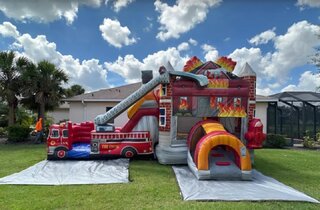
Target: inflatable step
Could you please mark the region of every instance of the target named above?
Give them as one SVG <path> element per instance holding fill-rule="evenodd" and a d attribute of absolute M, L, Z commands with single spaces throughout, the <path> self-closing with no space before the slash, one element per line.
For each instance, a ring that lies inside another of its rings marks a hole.
<path fill-rule="evenodd" d="M 232 164 L 228 161 L 218 161 L 214 163 L 218 166 L 228 166 Z"/>

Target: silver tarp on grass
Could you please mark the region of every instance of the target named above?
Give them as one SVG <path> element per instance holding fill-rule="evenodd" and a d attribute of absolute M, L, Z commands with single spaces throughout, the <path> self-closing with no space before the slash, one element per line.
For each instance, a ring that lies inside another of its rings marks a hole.
<path fill-rule="evenodd" d="M 272 200 L 293 201 L 304 201 L 308 202 L 319 203 L 317 200 L 281 183 L 274 179 L 266 176 L 255 170 L 252 171 L 253 181 L 214 181 L 216 180 L 205 181 L 199 180 L 195 177 L 187 166 L 173 166 L 174 171 L 184 200 L 212 200 L 239 201 L 243 200 L 258 201 Z"/>
<path fill-rule="evenodd" d="M 129 163 L 129 159 L 117 159 L 113 160 L 109 160 L 105 161 L 101 160 L 97 161 L 49 161 L 45 160 L 38 163 L 20 172 L 1 178 L 0 179 L 0 184 L 31 185 L 65 185 L 88 184 L 98 184 L 121 183 L 128 183 L 129 171 L 128 173 Z"/>

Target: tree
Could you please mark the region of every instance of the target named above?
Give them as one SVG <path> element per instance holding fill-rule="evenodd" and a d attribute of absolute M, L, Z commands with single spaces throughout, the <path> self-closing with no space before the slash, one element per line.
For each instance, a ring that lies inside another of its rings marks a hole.
<path fill-rule="evenodd" d="M 81 85 L 75 84 L 76 85 L 72 85 L 69 89 L 68 87 L 65 92 L 66 93 L 66 97 L 68 98 L 78 95 L 82 94 L 86 91 L 85 90 Z"/>
<path fill-rule="evenodd" d="M 320 48 L 316 48 L 316 52 L 314 56 L 312 57 L 311 61 L 318 69 L 318 73 L 314 76 L 319 76 L 320 78 Z M 320 84 L 317 88 L 316 86 L 316 90 L 320 91 Z M 318 38 L 320 39 L 320 34 L 318 34 Z"/>
<path fill-rule="evenodd" d="M 8 107 L 8 125 L 10 126 L 15 123 L 15 111 L 18 105 L 18 100 L 17 96 L 20 95 L 21 91 L 23 87 L 21 79 L 21 73 L 32 65 L 32 64 L 27 58 L 23 57 L 16 58 L 15 54 L 12 50 L 8 52 L 0 52 L 0 97 L 7 103 Z"/>
<path fill-rule="evenodd" d="M 3 103 L 0 99 L 0 127 L 7 127 L 8 125 L 8 108 L 7 104 Z"/>
<path fill-rule="evenodd" d="M 24 72 L 22 76 L 25 86 L 24 93 L 25 97 L 24 104 L 29 103 L 29 107 L 32 106 L 37 109 L 38 113 L 38 118 L 43 118 L 44 120 L 46 110 L 51 107 L 55 107 L 59 105 L 60 101 L 64 96 L 65 92 L 62 85 L 68 81 L 68 78 L 64 71 L 58 68 L 53 64 L 48 61 L 40 61 L 34 69 L 30 68 Z"/>

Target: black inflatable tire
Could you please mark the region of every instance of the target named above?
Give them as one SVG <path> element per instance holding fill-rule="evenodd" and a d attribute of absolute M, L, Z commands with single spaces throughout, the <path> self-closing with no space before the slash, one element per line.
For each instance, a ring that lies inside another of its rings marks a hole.
<path fill-rule="evenodd" d="M 67 158 L 67 151 L 69 151 L 65 148 L 63 147 L 59 147 L 55 149 L 54 154 L 54 158 L 58 160 L 63 160 Z"/>
<path fill-rule="evenodd" d="M 123 150 L 121 154 L 123 157 L 127 158 L 131 158 L 137 155 L 137 153 L 135 149 L 131 147 L 128 147 L 124 149 Z"/>

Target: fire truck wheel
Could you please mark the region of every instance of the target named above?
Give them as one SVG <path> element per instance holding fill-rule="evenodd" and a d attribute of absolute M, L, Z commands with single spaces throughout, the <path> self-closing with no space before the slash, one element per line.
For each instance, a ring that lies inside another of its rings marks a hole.
<path fill-rule="evenodd" d="M 136 150 L 134 148 L 128 147 L 130 148 L 125 148 L 122 152 L 122 156 L 128 158 L 135 157 L 133 156 L 137 155 Z"/>
<path fill-rule="evenodd" d="M 60 160 L 66 159 L 67 153 L 67 149 L 63 147 L 58 147 L 60 148 L 56 148 L 54 153 L 54 157 L 57 159 L 61 159 Z"/>

